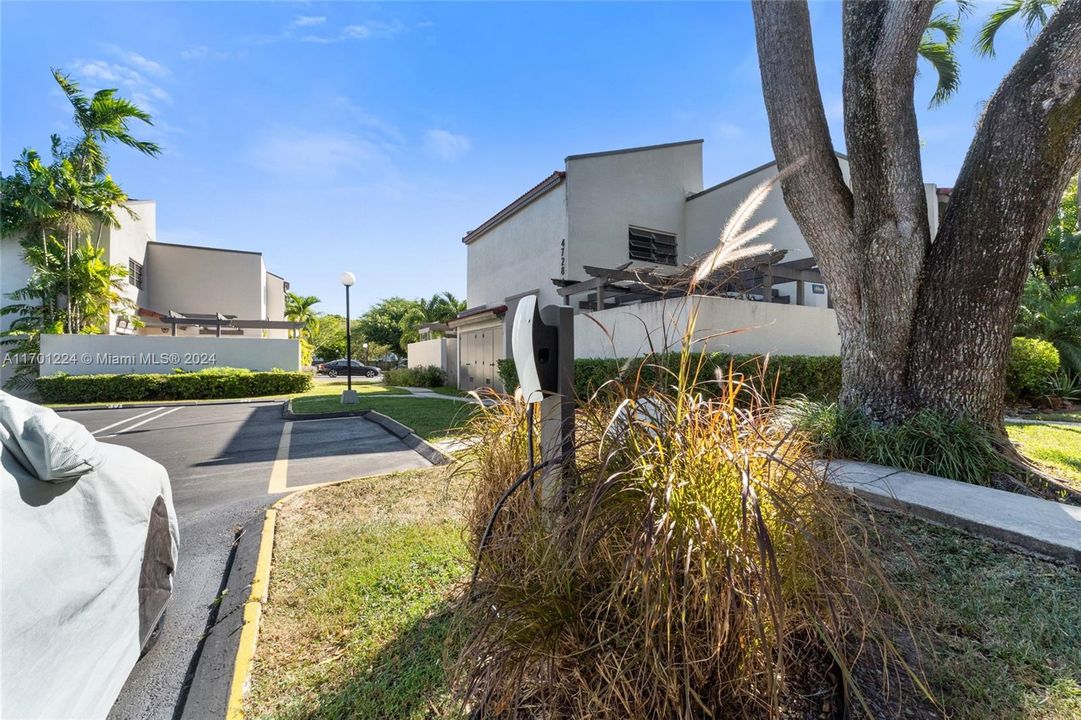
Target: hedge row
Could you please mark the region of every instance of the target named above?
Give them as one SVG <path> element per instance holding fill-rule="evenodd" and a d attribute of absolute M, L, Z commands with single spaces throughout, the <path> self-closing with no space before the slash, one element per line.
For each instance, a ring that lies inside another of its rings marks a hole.
<path fill-rule="evenodd" d="M 770 393 L 776 387 L 776 399 L 802 395 L 814 400 L 833 401 L 839 396 L 841 385 L 841 371 L 840 358 L 835 356 L 770 355 L 764 379 Z M 638 377 L 644 385 L 672 385 L 671 372 L 678 367 L 679 355 L 674 353 L 635 359 L 579 359 L 575 361 L 575 390 L 578 398 L 588 398 L 606 383 L 615 379 L 626 382 Z M 754 377 L 760 376 L 763 357 L 758 355 L 734 355 L 710 352 L 705 359 L 701 380 L 714 380 L 718 368 L 727 371 L 730 364 L 746 375 Z M 498 372 L 508 392 L 518 387 L 517 372 L 512 359 L 499 360 Z"/>
<path fill-rule="evenodd" d="M 412 387 L 434 388 L 445 385 L 445 375 L 442 369 L 434 366 L 425 366 L 413 368 L 399 368 L 387 370 L 384 374 L 385 381 L 388 385 Z"/>
<path fill-rule="evenodd" d="M 260 372 L 230 368 L 214 368 L 195 372 L 176 372 L 172 374 L 134 374 L 70 375 L 61 373 L 36 379 L 36 388 L 45 403 L 79 403 L 159 400 L 216 399 L 253 397 L 304 392 L 312 386 L 312 379 L 309 373 L 280 371 Z"/>

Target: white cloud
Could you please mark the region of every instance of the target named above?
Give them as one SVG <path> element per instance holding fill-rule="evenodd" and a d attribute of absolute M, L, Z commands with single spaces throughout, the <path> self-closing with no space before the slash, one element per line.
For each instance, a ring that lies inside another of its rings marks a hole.
<path fill-rule="evenodd" d="M 350 125 L 362 130 L 371 141 L 385 145 L 404 145 L 406 141 L 404 136 L 396 126 L 356 105 L 345 97 L 338 97 L 333 100 L 335 113 L 342 113 L 348 120 Z"/>
<path fill-rule="evenodd" d="M 145 110 L 152 113 L 157 112 L 161 103 L 171 103 L 172 99 L 168 92 L 154 81 L 145 76 L 140 70 L 128 65 L 96 59 L 92 60 L 77 59 L 70 65 L 73 78 L 78 81 L 86 81 L 98 87 L 115 87 L 130 96 L 133 101 Z M 154 66 L 163 67 L 153 61 L 137 56 L 142 60 Z"/>
<path fill-rule="evenodd" d="M 716 133 L 721 140 L 732 141 L 739 139 L 745 136 L 745 132 L 742 127 L 734 123 L 721 121 L 716 128 Z"/>
<path fill-rule="evenodd" d="M 323 24 L 326 20 L 326 16 L 298 16 L 291 22 L 291 27 L 309 27 Z"/>
<path fill-rule="evenodd" d="M 148 58 L 136 52 L 127 50 L 113 44 L 101 44 L 103 50 L 117 58 L 128 66 L 150 75 L 161 77 L 168 76 L 170 72 L 169 68 L 158 62 Z"/>
<path fill-rule="evenodd" d="M 225 60 L 231 58 L 233 54 L 229 51 L 216 50 L 204 45 L 199 45 L 181 51 L 180 56 L 183 60 Z"/>
<path fill-rule="evenodd" d="M 444 160 L 454 160 L 465 154 L 471 147 L 471 141 L 467 136 L 453 133 L 444 129 L 431 129 L 424 134 L 424 145 L 429 152 Z"/>
<path fill-rule="evenodd" d="M 278 175 L 326 179 L 368 171 L 378 171 L 386 168 L 388 160 L 377 144 L 358 134 L 333 131 L 311 131 L 289 127 L 276 127 L 263 135 L 246 153 L 247 160 L 258 169 Z"/>
<path fill-rule="evenodd" d="M 324 44 L 355 40 L 363 40 L 371 38 L 388 38 L 406 31 L 406 26 L 398 20 L 390 22 L 375 20 L 362 23 L 348 25 L 335 32 L 319 35 L 310 34 L 299 38 L 305 42 Z"/>

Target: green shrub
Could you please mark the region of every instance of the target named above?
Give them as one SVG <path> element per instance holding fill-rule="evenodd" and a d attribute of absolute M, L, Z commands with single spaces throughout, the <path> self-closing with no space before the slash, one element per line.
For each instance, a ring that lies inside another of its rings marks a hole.
<path fill-rule="evenodd" d="M 691 355 L 694 362 L 703 361 L 703 377 L 714 378 L 718 368 L 727 371 L 730 364 L 739 372 L 749 376 L 763 377 L 763 386 L 778 399 L 800 395 L 817 400 L 833 400 L 839 396 L 841 384 L 840 358 L 836 356 L 814 356 L 784 355 L 770 356 L 767 363 L 763 356 L 746 354 L 740 355 L 709 353 L 703 358 L 697 353 Z M 680 356 L 676 352 L 643 358 L 623 359 L 579 359 L 575 361 L 575 390 L 579 400 L 587 399 L 598 391 L 607 396 L 617 392 L 615 386 L 605 386 L 612 381 L 629 383 L 637 379 L 640 385 L 652 387 L 673 385 Z M 503 359 L 498 362 L 498 373 L 509 393 L 518 387 L 518 380 L 515 366 L 512 359 Z M 705 382 L 699 388 L 715 394 L 720 390 L 716 383 Z M 767 366 L 762 373 L 763 362 Z"/>
<path fill-rule="evenodd" d="M 1041 339 L 1024 337 L 1014 337 L 1011 342 L 1011 350 L 1006 372 L 1007 386 L 1010 391 L 1018 395 L 1033 395 L 1041 393 L 1061 366 L 1059 352 L 1052 343 Z"/>
<path fill-rule="evenodd" d="M 992 485 L 995 474 L 1010 474 L 1012 470 L 996 447 L 994 438 L 984 427 L 965 417 L 952 418 L 929 411 L 922 411 L 900 423 L 886 425 L 874 422 L 858 409 L 841 407 L 836 403 L 824 403 L 793 399 L 786 403 L 783 412 L 785 422 L 804 431 L 819 454 L 825 457 L 853 459 L 948 478 L 979 485 Z"/>
<path fill-rule="evenodd" d="M 174 372 L 170 374 L 136 374 L 70 375 L 61 373 L 36 379 L 36 388 L 45 403 L 78 403 L 159 400 L 216 399 L 252 397 L 298 393 L 308 390 L 313 383 L 309 373 L 280 371 L 258 372 L 233 368 L 210 368 L 196 372 Z"/>
<path fill-rule="evenodd" d="M 415 368 L 398 368 L 389 370 L 384 374 L 387 384 L 398 386 L 434 388 L 446 385 L 444 372 L 436 366 L 424 366 Z"/>

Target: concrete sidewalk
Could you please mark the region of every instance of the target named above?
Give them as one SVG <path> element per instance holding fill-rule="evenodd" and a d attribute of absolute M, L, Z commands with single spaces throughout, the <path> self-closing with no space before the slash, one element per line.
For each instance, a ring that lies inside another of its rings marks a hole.
<path fill-rule="evenodd" d="M 828 464 L 828 477 L 831 482 L 846 487 L 871 502 L 1009 543 L 1030 551 L 1064 560 L 1081 567 L 1081 507 L 1074 506 L 937 477 L 854 461 L 836 460 Z"/>

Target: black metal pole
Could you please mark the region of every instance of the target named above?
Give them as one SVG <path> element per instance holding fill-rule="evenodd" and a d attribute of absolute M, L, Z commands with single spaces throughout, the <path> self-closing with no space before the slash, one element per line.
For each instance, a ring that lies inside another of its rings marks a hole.
<path fill-rule="evenodd" d="M 347 389 L 351 391 L 351 378 L 352 374 L 351 355 L 351 339 L 350 316 L 350 287 L 346 284 L 346 325 L 347 347 Z"/>

